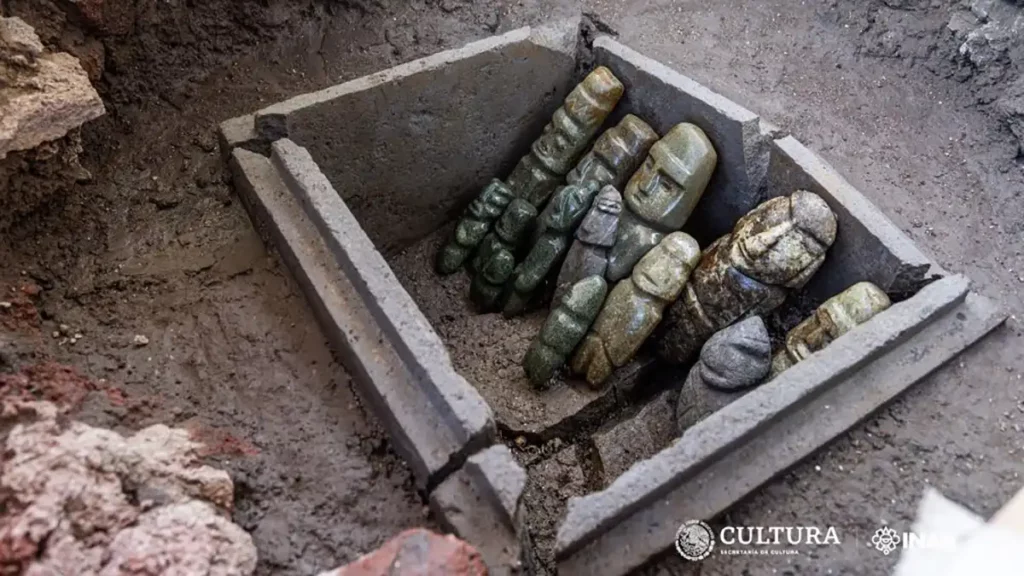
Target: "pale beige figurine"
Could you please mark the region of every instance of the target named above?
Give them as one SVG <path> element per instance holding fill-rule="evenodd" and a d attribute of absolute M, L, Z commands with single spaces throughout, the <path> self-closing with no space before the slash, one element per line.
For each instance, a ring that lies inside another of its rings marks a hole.
<path fill-rule="evenodd" d="M 860 282 L 848 288 L 825 302 L 810 316 L 787 333 L 783 349 L 776 353 L 772 360 L 770 379 L 814 353 L 823 349 L 836 339 L 890 307 L 891 303 L 889 297 L 879 288 L 870 282 Z"/>
<path fill-rule="evenodd" d="M 823 263 L 828 249 L 835 240 L 837 228 L 835 215 L 822 198 L 812 192 L 798 191 L 790 196 L 776 197 L 760 205 L 739 220 L 731 233 L 719 239 L 706 249 L 682 295 L 668 310 L 658 344 L 658 354 L 662 359 L 675 363 L 687 362 L 715 332 L 744 318 L 767 313 L 781 304 L 792 290 L 802 288 Z"/>

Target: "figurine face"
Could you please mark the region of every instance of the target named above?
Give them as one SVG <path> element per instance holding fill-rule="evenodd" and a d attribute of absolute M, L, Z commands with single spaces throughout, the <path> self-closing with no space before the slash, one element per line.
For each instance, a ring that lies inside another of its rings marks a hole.
<path fill-rule="evenodd" d="M 653 145 L 647 158 L 628 183 L 625 193 L 626 202 L 631 211 L 642 219 L 667 231 L 680 229 L 695 207 L 709 181 L 717 160 L 717 155 L 704 133 L 696 126 L 684 123 L 676 126 L 663 138 Z"/>
<path fill-rule="evenodd" d="M 621 97 L 625 87 L 606 67 L 598 67 L 570 92 L 563 104 L 555 113 L 550 123 L 546 126 L 543 135 L 533 144 L 533 151 L 542 162 L 551 170 L 560 175 L 566 174 L 591 137 L 600 126 Z"/>
<path fill-rule="evenodd" d="M 673 301 L 678 297 L 690 274 L 700 257 L 700 250 L 695 240 L 685 233 L 677 232 L 667 236 L 638 262 L 634 269 L 631 277 L 633 282 L 641 291 L 666 301 Z"/>
<path fill-rule="evenodd" d="M 568 165 L 573 159 L 584 138 L 583 129 L 578 125 L 576 120 L 569 116 L 563 109 L 559 109 L 555 114 L 551 122 L 545 128 L 543 133 L 533 145 L 533 151 L 544 164 L 557 173 L 564 174 L 568 169 Z"/>
<path fill-rule="evenodd" d="M 622 209 L 622 199 L 618 191 L 613 186 L 606 186 L 597 197 L 592 208 L 585 217 L 577 231 L 576 236 L 582 242 L 593 245 L 602 246 L 610 246 L 614 244 L 620 214 Z"/>
<path fill-rule="evenodd" d="M 598 138 L 592 148 L 567 177 L 569 182 L 578 182 L 592 179 L 603 185 L 610 184 L 620 189 L 630 175 L 634 173 L 658 137 L 655 131 L 642 120 L 631 114 L 627 114 L 617 126 L 609 129 Z"/>
<path fill-rule="evenodd" d="M 802 274 L 806 269 L 820 265 L 827 249 L 835 239 L 836 227 L 835 216 L 821 198 L 809 192 L 797 192 L 791 196 L 774 198 L 762 204 L 739 220 L 733 232 L 734 249 L 738 252 L 733 260 L 738 269 L 749 276 L 767 284 L 783 286 Z"/>

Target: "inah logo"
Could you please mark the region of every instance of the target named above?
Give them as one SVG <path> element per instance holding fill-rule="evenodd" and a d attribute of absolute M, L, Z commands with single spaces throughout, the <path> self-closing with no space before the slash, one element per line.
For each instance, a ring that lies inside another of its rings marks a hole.
<path fill-rule="evenodd" d="M 699 561 L 708 557 L 714 549 L 715 543 L 714 533 L 709 525 L 699 520 L 690 520 L 681 525 L 676 535 L 675 544 L 677 550 L 682 558 L 692 561 Z"/>
<path fill-rule="evenodd" d="M 881 527 L 871 536 L 871 542 L 877 550 L 881 551 L 884 555 L 888 555 L 896 549 L 900 542 L 900 536 L 895 530 L 889 527 Z"/>

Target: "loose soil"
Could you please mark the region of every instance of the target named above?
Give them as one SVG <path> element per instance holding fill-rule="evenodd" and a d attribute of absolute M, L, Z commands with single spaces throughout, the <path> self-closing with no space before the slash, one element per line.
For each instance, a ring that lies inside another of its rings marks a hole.
<path fill-rule="evenodd" d="M 24 15 L 51 44 L 105 62 L 99 86 L 109 115 L 84 127 L 82 163 L 94 177 L 14 223 L 0 244 L 0 290 L 35 284 L 43 290 L 28 299 L 40 314 L 4 319 L 2 365 L 10 372 L 55 361 L 103 387 L 87 391 L 76 417 L 123 431 L 159 422 L 188 427 L 217 440 L 216 464 L 230 470 L 237 486 L 235 520 L 252 532 L 260 553 L 259 574 L 309 574 L 350 561 L 406 527 L 432 524 L 407 470 L 354 393 L 347 372 L 334 360 L 299 292 L 275 255 L 263 248 L 235 197 L 216 147 L 215 123 L 282 99 L 570 10 L 571 2 L 441 0 L 137 2 L 136 17 L 108 22 L 113 31 L 68 16 L 49 0 L 6 0 L 4 14 Z M 1015 141 L 990 109 L 994 91 L 1012 77 L 976 74 L 955 59 L 957 43 L 944 25 L 960 5 L 950 0 L 809 3 L 792 0 L 734 3 L 586 0 L 582 5 L 624 42 L 746 105 L 819 151 L 947 269 L 969 275 L 979 289 L 1019 318 L 1024 265 L 1024 178 Z M 923 488 L 933 486 L 982 515 L 990 515 L 1022 485 L 1024 355 L 1020 324 L 1015 320 L 847 435 L 717 520 L 719 524 L 837 526 L 842 545 L 801 548 L 799 556 L 714 557 L 694 567 L 669 556 L 649 574 L 886 573 L 896 560 L 866 546 L 872 532 L 884 523 L 907 531 Z"/>

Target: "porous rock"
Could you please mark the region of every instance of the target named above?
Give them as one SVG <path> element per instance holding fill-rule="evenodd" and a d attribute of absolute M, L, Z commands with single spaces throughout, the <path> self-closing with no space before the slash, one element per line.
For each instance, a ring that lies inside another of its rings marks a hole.
<path fill-rule="evenodd" d="M 442 535 L 420 528 L 404 531 L 374 551 L 345 566 L 322 573 L 318 576 L 424 576 L 428 575 L 461 576 L 487 576 L 488 571 L 479 553 L 470 545 L 451 535 Z"/>
<path fill-rule="evenodd" d="M 0 573 L 108 575 L 135 574 L 194 574 L 226 575 L 251 574 L 256 566 L 256 550 L 249 535 L 226 519 L 233 502 L 233 485 L 227 473 L 199 463 L 198 444 L 190 439 L 187 431 L 154 425 L 126 438 L 114 432 L 58 419 L 58 409 L 36 409 L 41 421 L 14 426 L 6 441 L 0 490 Z"/>

